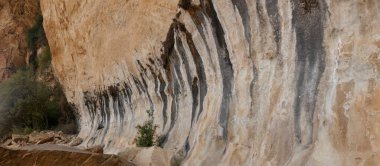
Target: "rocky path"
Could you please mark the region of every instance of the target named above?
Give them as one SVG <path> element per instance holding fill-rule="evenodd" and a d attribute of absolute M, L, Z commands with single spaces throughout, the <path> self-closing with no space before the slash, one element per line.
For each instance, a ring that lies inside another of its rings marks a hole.
<path fill-rule="evenodd" d="M 22 165 L 57 166 L 55 165 L 63 166 L 68 165 L 72 166 L 79 165 L 105 165 L 109 166 L 128 165 L 135 165 L 120 157 L 115 155 L 103 154 L 103 147 L 95 147 L 85 150 L 74 147 L 81 143 L 81 139 L 77 138 L 73 135 L 68 135 L 61 132 L 53 131 L 42 131 L 40 132 L 34 132 L 28 135 L 18 135 L 14 134 L 1 140 L 0 155 L 0 165 Z"/>
<path fill-rule="evenodd" d="M 2 147 L 0 147 L 0 165 L 24 165 L 55 166 L 59 165 L 62 166 L 74 166 L 78 165 L 91 166 L 98 165 L 103 166 L 135 165 L 115 155 L 110 155 L 94 153 L 83 151 L 78 150 L 73 148 L 55 145 L 35 145 L 37 146 L 26 147 L 27 150 L 13 150 Z"/>
<path fill-rule="evenodd" d="M 46 166 L 63 166 L 68 165 L 72 166 L 79 165 L 89 165 L 93 166 L 104 165 L 110 166 L 116 165 L 162 166 L 173 165 L 181 160 L 178 157 L 174 156 L 172 151 L 168 151 L 156 146 L 147 148 L 133 147 L 128 147 L 122 152 L 116 155 L 108 154 L 103 154 L 103 146 L 99 145 L 84 149 L 78 146 L 82 143 L 82 139 L 73 135 L 69 135 L 56 131 L 42 131 L 40 132 L 33 132 L 27 135 L 21 135 L 13 134 L 0 140 L 0 166 L 7 165 L 18 165 L 27 166 L 31 165 Z"/>

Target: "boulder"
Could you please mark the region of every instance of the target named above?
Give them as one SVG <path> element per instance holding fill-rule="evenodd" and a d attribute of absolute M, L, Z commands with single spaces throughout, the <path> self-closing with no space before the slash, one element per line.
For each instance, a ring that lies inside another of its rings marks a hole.
<path fill-rule="evenodd" d="M 83 141 L 83 139 L 79 137 L 75 138 L 70 144 L 70 146 L 74 147 L 72 146 L 77 146 L 81 144 Z"/>
<path fill-rule="evenodd" d="M 28 135 L 24 135 L 12 134 L 12 141 L 16 143 L 27 142 L 29 141 L 29 136 Z"/>
<path fill-rule="evenodd" d="M 33 132 L 30 134 L 29 135 L 29 142 L 33 144 L 43 144 L 45 143 L 54 141 L 55 133 L 54 131 L 42 131 L 40 132 Z"/>
<path fill-rule="evenodd" d="M 49 136 L 47 137 L 46 137 L 37 142 L 36 144 L 43 144 L 54 141 L 54 136 Z"/>
<path fill-rule="evenodd" d="M 122 152 L 118 154 L 120 157 L 137 165 L 142 166 L 166 166 L 170 165 L 174 155 L 174 151 L 165 150 L 159 147 L 155 146 L 153 147 L 145 148 L 139 147 L 135 147 L 129 148 Z"/>
<path fill-rule="evenodd" d="M 103 152 L 104 145 L 97 145 L 95 146 L 94 146 L 90 148 L 89 148 L 85 150 L 93 153 L 98 153 L 102 154 Z"/>

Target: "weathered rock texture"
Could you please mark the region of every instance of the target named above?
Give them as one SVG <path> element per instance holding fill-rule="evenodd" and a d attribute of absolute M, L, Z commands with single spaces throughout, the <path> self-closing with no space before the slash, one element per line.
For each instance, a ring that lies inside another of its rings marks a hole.
<path fill-rule="evenodd" d="M 0 53 L 0 82 L 5 79 L 9 77 L 11 73 L 15 71 L 17 67 L 25 66 L 27 57 L 28 54 L 27 51 L 26 33 L 27 29 L 31 27 L 35 21 L 36 16 L 40 9 L 38 0 L 25 0 L 21 1 L 7 0 L 1 0 L 0 3 Z"/>
<path fill-rule="evenodd" d="M 79 137 L 85 138 L 81 146 L 88 147 L 104 143 L 106 153 L 116 153 L 133 144 L 136 133 L 135 125 L 142 123 L 147 117 L 145 110 L 154 109 L 155 122 L 159 125 L 159 133 L 164 138 L 162 144 L 165 149 L 176 149 L 184 158 L 183 165 L 373 165 L 380 162 L 380 23 L 380 2 L 376 0 L 359 1 L 355 0 L 205 0 L 196 1 L 181 0 L 177 10 L 178 0 L 110 0 L 106 1 L 58 0 L 41 0 L 45 28 L 53 56 L 54 69 L 64 87 L 67 97 L 79 110 L 81 126 Z"/>
<path fill-rule="evenodd" d="M 67 166 L 95 166 L 93 165 L 102 166 L 133 166 L 134 164 L 126 161 L 119 157 L 114 155 L 107 155 L 91 153 L 83 151 L 67 149 L 60 149 L 60 147 L 46 147 L 38 149 L 28 150 L 13 150 L 0 147 L 0 165 L 29 165 L 50 166 L 54 165 Z"/>

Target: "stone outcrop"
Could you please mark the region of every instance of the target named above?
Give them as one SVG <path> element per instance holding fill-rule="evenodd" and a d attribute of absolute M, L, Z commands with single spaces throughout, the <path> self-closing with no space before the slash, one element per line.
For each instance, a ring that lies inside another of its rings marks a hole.
<path fill-rule="evenodd" d="M 39 4 L 39 0 L 25 0 L 21 1 L 7 0 L 2 0 L 0 3 L 0 39 L 0 82 L 5 79 L 9 77 L 16 69 L 25 65 L 26 63 L 28 54 L 27 49 L 26 32 L 28 28 L 32 27 L 35 21 L 36 16 L 40 10 Z"/>
<path fill-rule="evenodd" d="M 379 122 L 380 118 L 380 14 L 380 3 L 375 0 L 360 1 L 354 0 L 339 1 L 331 0 L 253 0 L 180 0 L 110 0 L 106 1 L 58 0 L 41 0 L 45 29 L 53 57 L 53 65 L 57 76 L 65 89 L 68 100 L 78 108 L 81 126 L 79 136 L 84 139 L 80 146 L 104 145 L 104 153 L 118 153 L 133 145 L 136 134 L 135 126 L 144 122 L 148 118 L 144 111 L 148 109 L 154 110 L 154 115 L 164 149 L 174 150 L 184 158 L 182 164 L 188 165 L 373 165 L 380 162 L 379 148 L 380 140 Z"/>
<path fill-rule="evenodd" d="M 70 146 L 79 140 L 82 140 L 79 138 L 75 138 L 75 136 L 73 135 L 67 135 L 60 131 L 57 132 L 53 131 L 43 131 L 39 132 L 35 131 L 27 135 L 23 135 L 13 134 L 9 136 L 5 136 L 0 142 L 1 143 L 3 147 L 12 148 L 19 148 L 25 146 L 44 144 L 54 144 L 65 145 Z M 79 145 L 81 142 L 75 144 L 75 146 Z"/>
<path fill-rule="evenodd" d="M 172 151 L 168 151 L 164 150 L 163 149 L 158 147 L 143 148 L 135 147 L 131 147 L 133 148 L 128 148 L 127 150 L 117 154 L 122 158 L 139 166 L 162 166 L 175 165 L 179 165 L 180 161 L 177 162 L 177 164 L 175 163 Z"/>

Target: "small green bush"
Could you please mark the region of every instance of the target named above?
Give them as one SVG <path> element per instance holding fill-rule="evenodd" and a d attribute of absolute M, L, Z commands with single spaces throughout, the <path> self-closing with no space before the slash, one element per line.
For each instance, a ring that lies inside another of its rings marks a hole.
<path fill-rule="evenodd" d="M 36 81 L 34 71 L 30 69 L 18 70 L 10 79 L 8 79 L 0 84 L 0 113 L 1 117 L 0 135 L 10 131 L 25 131 L 25 129 L 42 130 L 49 129 L 53 126 L 57 125 L 60 114 L 59 96 L 57 96 L 56 90 L 52 87 L 50 87 L 40 82 Z"/>
<path fill-rule="evenodd" d="M 136 127 L 138 131 L 138 135 L 136 139 L 136 145 L 139 147 L 150 147 L 154 145 L 155 141 L 154 142 L 155 132 L 158 126 L 156 125 L 154 125 L 154 121 L 153 112 L 152 110 L 147 110 L 147 112 L 149 119 L 146 121 L 145 121 L 143 125 L 140 125 L 136 126 Z"/>

